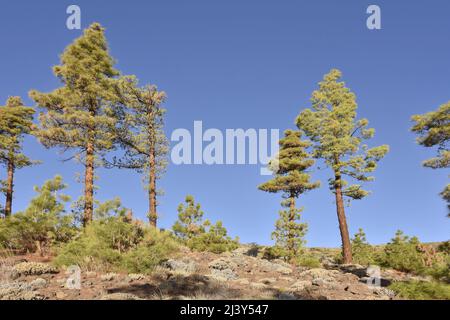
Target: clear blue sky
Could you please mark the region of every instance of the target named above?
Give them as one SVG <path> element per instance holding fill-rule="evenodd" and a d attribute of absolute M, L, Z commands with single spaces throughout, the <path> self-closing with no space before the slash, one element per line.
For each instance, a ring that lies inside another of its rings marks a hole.
<path fill-rule="evenodd" d="M 348 85 L 358 96 L 359 116 L 368 118 L 377 132 L 374 144 L 389 144 L 392 150 L 376 171 L 376 181 L 367 186 L 374 193 L 365 200 L 354 202 L 347 210 L 351 234 L 363 227 L 371 243 L 385 243 L 398 228 L 425 241 L 436 241 L 449 239 L 450 224 L 445 204 L 438 195 L 448 180 L 448 171 L 422 168 L 421 162 L 435 153 L 415 144 L 415 136 L 409 131 L 411 115 L 433 110 L 450 99 L 450 4 L 449 0 L 417 1 L 331 1 L 236 1 L 24 1 L 2 2 L 0 13 L 0 103 L 11 95 L 20 95 L 31 105 L 27 93 L 31 88 L 49 92 L 60 84 L 51 71 L 64 47 L 82 32 L 65 29 L 66 9 L 69 4 L 78 4 L 82 10 L 82 28 L 97 20 L 105 26 L 112 54 L 118 61 L 117 67 L 125 74 L 136 74 L 143 83 L 155 83 L 168 94 L 167 134 L 178 128 L 192 128 L 194 120 L 202 120 L 205 128 L 294 128 L 294 119 L 301 109 L 308 107 L 310 95 L 323 75 L 333 68 L 341 69 Z M 239 235 L 242 241 L 268 243 L 279 208 L 280 196 L 259 192 L 256 186 L 268 178 L 260 176 L 258 166 L 170 166 L 160 185 L 166 192 L 160 199 L 161 226 L 170 227 L 176 219 L 176 208 L 186 194 L 193 194 L 202 205 L 208 219 L 223 220 L 231 235 Z M 15 211 L 23 209 L 34 194 L 32 186 L 61 173 L 70 187 L 67 192 L 76 199 L 83 187 L 76 182 L 76 172 L 82 172 L 82 167 L 74 163 L 62 163 L 56 149 L 46 150 L 34 140 L 27 139 L 25 151 L 30 155 L 45 162 L 40 166 L 19 171 L 16 179 Z M 340 240 L 333 197 L 326 185 L 330 172 L 324 168 L 313 176 L 322 181 L 324 187 L 305 196 L 298 203 L 306 208 L 302 218 L 310 225 L 307 237 L 309 246 L 339 246 Z M 128 171 L 99 170 L 98 198 L 102 200 L 120 196 L 125 206 L 132 208 L 139 217 L 144 218 L 148 202 L 138 175 Z M 366 27 L 366 9 L 369 4 L 378 4 L 382 10 L 382 31 L 369 31 Z"/>

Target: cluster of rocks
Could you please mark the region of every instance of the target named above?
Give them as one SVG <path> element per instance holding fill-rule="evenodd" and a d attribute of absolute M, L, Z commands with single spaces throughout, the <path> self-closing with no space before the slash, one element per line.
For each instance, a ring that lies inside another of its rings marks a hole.
<path fill-rule="evenodd" d="M 332 268 L 335 270 L 338 270 L 344 273 L 349 273 L 355 275 L 359 278 L 361 282 L 375 284 L 382 287 L 386 287 L 395 282 L 410 281 L 418 281 L 427 282 L 432 281 L 432 277 L 428 276 L 423 276 L 415 275 L 394 270 L 390 269 L 382 269 L 377 266 L 372 266 L 366 267 L 361 265 L 355 264 L 344 264 L 340 265 L 336 265 Z M 378 278 L 376 283 L 374 278 Z"/>
<path fill-rule="evenodd" d="M 12 269 L 12 277 L 18 277 L 22 275 L 27 275 L 25 276 L 31 275 L 54 274 L 59 273 L 58 269 L 50 265 L 42 263 L 34 262 L 21 262 L 23 263 L 16 264 Z"/>
<path fill-rule="evenodd" d="M 323 257 L 326 267 L 309 269 L 300 267 L 295 267 L 281 260 L 268 260 L 259 258 L 257 254 L 242 247 L 230 253 L 225 253 L 208 261 L 206 276 L 213 281 L 228 282 L 228 286 L 235 286 L 244 291 L 279 292 L 276 298 L 283 299 L 394 299 L 396 294 L 384 287 L 392 282 L 382 277 L 381 286 L 373 286 L 369 281 L 371 275 L 367 268 L 357 265 L 337 265 L 328 260 L 326 256 Z M 192 259 L 188 262 L 180 260 L 170 260 L 164 264 L 170 270 L 193 273 L 202 269 L 201 263 L 205 263 L 203 255 L 199 260 Z M 246 292 L 250 295 L 259 293 L 251 292 Z"/>
<path fill-rule="evenodd" d="M 266 260 L 260 260 L 259 264 L 262 271 L 265 272 L 275 272 L 279 273 L 283 275 L 289 275 L 293 273 L 292 267 L 288 264 L 281 260 L 274 260 L 273 262 Z"/>
<path fill-rule="evenodd" d="M 221 281 L 235 280 L 239 278 L 238 274 L 234 271 L 238 268 L 238 264 L 237 264 L 231 260 L 224 258 L 220 258 L 218 259 L 213 261 L 208 264 L 208 266 L 211 271 L 211 272 L 210 276 L 215 279 Z"/>
<path fill-rule="evenodd" d="M 361 278 L 354 274 L 344 272 L 337 270 L 329 270 L 318 268 L 311 269 L 301 272 L 298 276 L 299 280 L 292 285 L 290 289 L 303 292 L 309 297 L 317 299 L 330 299 L 349 300 L 358 299 L 369 300 L 377 299 L 388 300 L 395 297 L 395 293 L 382 287 L 374 286 L 364 282 Z"/>
<path fill-rule="evenodd" d="M 197 264 L 192 261 L 186 261 L 186 262 L 181 260 L 169 259 L 162 264 L 162 267 L 167 268 L 167 269 L 175 272 L 182 273 L 191 274 L 197 271 Z"/>
<path fill-rule="evenodd" d="M 9 283 L 0 284 L 0 300 L 43 300 L 45 297 L 34 290 L 36 289 L 32 284 L 13 282 Z"/>
<path fill-rule="evenodd" d="M 170 259 L 161 264 L 159 271 L 149 275 L 89 272 L 82 272 L 82 290 L 72 290 L 67 289 L 67 275 L 48 264 L 32 262 L 22 262 L 10 267 L 7 271 L 11 273 L 10 281 L 0 282 L 0 300 L 11 299 L 15 300 L 24 299 L 78 299 L 125 300 L 152 299 L 161 294 L 167 297 L 189 297 L 188 294 L 209 294 L 221 291 L 217 296 L 222 298 L 279 299 L 395 299 L 395 293 L 386 288 L 391 282 L 416 279 L 416 277 L 391 270 L 379 270 L 379 286 L 372 285 L 372 269 L 357 265 L 340 265 L 328 264 L 322 268 L 311 268 L 297 267 L 280 260 L 265 260 L 246 248 L 240 248 L 232 252 L 221 254 L 191 252 L 178 259 Z M 144 292 L 137 293 L 132 290 L 133 286 L 144 288 Z M 227 296 L 228 292 L 233 292 L 234 296 Z M 427 280 L 422 278 L 417 280 Z"/>
<path fill-rule="evenodd" d="M 251 254 L 247 254 L 249 252 L 240 248 L 230 253 L 224 254 L 219 258 L 214 260 L 207 265 L 211 273 L 210 276 L 215 279 L 223 281 L 238 280 L 239 283 L 245 285 L 248 283 L 255 288 L 262 288 L 266 285 L 274 283 L 276 281 L 260 281 L 253 283 L 247 279 L 242 279 L 242 276 L 252 276 L 256 274 L 260 274 L 273 273 L 281 275 L 289 275 L 293 273 L 293 270 L 291 266 L 283 261 L 279 260 L 270 261 L 258 258 Z"/>
<path fill-rule="evenodd" d="M 46 287 L 48 283 L 47 279 L 40 278 L 36 278 L 30 282 L 6 281 L 0 282 L 0 300 L 41 300 L 45 299 L 45 296 L 39 293 L 38 290 Z M 22 262 L 10 268 L 4 267 L 4 272 L 8 274 L 11 280 L 15 280 L 21 276 L 32 276 L 58 273 L 57 269 L 47 264 L 32 262 Z"/>

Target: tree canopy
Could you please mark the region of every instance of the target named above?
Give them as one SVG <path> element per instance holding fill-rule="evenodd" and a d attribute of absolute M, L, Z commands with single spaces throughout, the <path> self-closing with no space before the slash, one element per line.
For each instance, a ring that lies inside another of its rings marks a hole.
<path fill-rule="evenodd" d="M 3 209 L 5 216 L 9 216 L 12 212 L 12 206 L 14 183 L 14 171 L 34 164 L 38 162 L 30 160 L 23 152 L 22 146 L 24 135 L 29 134 L 33 131 L 34 127 L 33 122 L 33 118 L 35 111 L 32 107 L 25 107 L 20 97 L 15 96 L 8 98 L 6 105 L 0 108 L 0 164 L 3 164 L 7 169 L 7 180 L 2 182 L 2 191 L 6 197 L 6 203 Z"/>
<path fill-rule="evenodd" d="M 149 201 L 149 209 L 148 216 L 152 225 L 156 227 L 157 221 L 157 197 L 156 180 L 160 178 L 164 172 L 167 165 L 168 142 L 163 130 L 164 122 L 164 117 L 166 110 L 161 106 L 165 99 L 165 93 L 157 90 L 156 86 L 150 85 L 143 87 L 139 87 L 135 77 L 127 77 L 120 83 L 119 92 L 123 102 L 123 107 L 117 109 L 119 116 L 119 120 L 116 126 L 117 141 L 122 150 L 124 151 L 121 157 L 115 156 L 110 163 L 114 167 L 132 169 L 142 174 L 145 186 L 148 191 Z"/>
<path fill-rule="evenodd" d="M 450 153 L 449 149 L 450 133 L 450 101 L 448 103 L 441 105 L 437 111 L 430 112 L 423 115 L 415 115 L 411 118 L 416 124 L 412 127 L 412 131 L 419 135 L 417 142 L 421 145 L 428 148 L 437 147 L 437 156 L 428 160 L 424 161 L 423 165 L 433 169 L 446 168 L 450 167 Z M 441 195 L 449 204 L 448 208 L 450 212 L 450 184 L 448 184 L 442 192 Z M 450 213 L 448 215 L 450 218 Z"/>
<path fill-rule="evenodd" d="M 306 232 L 307 225 L 299 222 L 301 209 L 296 208 L 296 199 L 302 194 L 319 187 L 320 182 L 310 182 L 310 175 L 307 171 L 314 163 L 310 156 L 306 150 L 311 144 L 307 141 L 301 140 L 301 132 L 293 130 L 286 130 L 284 138 L 279 141 L 280 149 L 277 159 L 273 160 L 270 166 L 274 168 L 274 175 L 273 179 L 259 186 L 260 190 L 273 193 L 282 192 L 284 200 L 282 206 L 288 208 L 279 212 L 279 218 L 276 223 L 276 228 L 271 237 L 276 241 L 276 245 L 287 259 L 292 259 L 296 256 L 304 242 L 303 238 Z"/>
<path fill-rule="evenodd" d="M 357 120 L 357 108 L 356 95 L 341 81 L 342 73 L 338 70 L 332 69 L 319 84 L 319 89 L 313 92 L 311 100 L 312 106 L 301 112 L 297 119 L 297 126 L 313 141 L 313 156 L 323 160 L 327 166 L 333 170 L 333 175 L 329 180 L 330 187 L 335 195 L 344 254 L 344 261 L 349 264 L 352 260 L 350 240 L 346 221 L 343 197 L 354 199 L 362 199 L 370 193 L 363 189 L 361 183 L 371 181 L 375 178 L 371 175 L 377 167 L 377 163 L 389 152 L 389 147 L 385 145 L 370 148 L 363 141 L 371 139 L 376 131 L 368 126 L 370 122 L 366 119 Z M 356 183 L 351 184 L 343 178 L 345 176 Z"/>
<path fill-rule="evenodd" d="M 94 199 L 93 198 L 94 189 L 93 182 L 97 156 L 113 148 L 116 135 L 115 128 L 117 121 L 115 109 L 120 99 L 117 93 L 117 88 L 120 82 L 119 71 L 114 68 L 114 59 L 110 56 L 103 28 L 97 22 L 84 31 L 84 34 L 67 47 L 61 57 L 61 64 L 53 68 L 54 74 L 62 82 L 62 86 L 49 93 L 42 93 L 35 90 L 30 91 L 30 96 L 44 111 L 39 114 L 40 125 L 38 135 L 40 142 L 47 147 L 59 147 L 64 151 L 73 151 L 71 157 L 80 160 L 85 166 L 85 215 L 84 220 L 85 224 L 92 220 Z"/>

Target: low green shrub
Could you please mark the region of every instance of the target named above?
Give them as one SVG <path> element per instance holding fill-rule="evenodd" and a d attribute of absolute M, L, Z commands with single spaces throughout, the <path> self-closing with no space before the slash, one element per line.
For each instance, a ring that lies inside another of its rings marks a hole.
<path fill-rule="evenodd" d="M 438 256 L 437 261 L 430 267 L 426 269 L 425 273 L 433 277 L 435 280 L 450 283 L 450 255 L 442 252 L 438 254 Z"/>
<path fill-rule="evenodd" d="M 424 262 L 424 258 L 422 254 L 418 249 L 420 243 L 417 237 L 409 237 L 404 235 L 402 231 L 397 231 L 395 237 L 384 247 L 384 255 L 382 263 L 383 266 L 406 272 L 412 272 L 418 274 L 422 274 L 425 272 L 426 266 Z"/>
<path fill-rule="evenodd" d="M 286 256 L 286 251 L 281 247 L 274 245 L 276 246 L 272 246 L 266 247 L 262 250 L 262 259 L 270 260 L 279 259 L 284 259 L 282 258 Z"/>
<path fill-rule="evenodd" d="M 172 229 L 180 241 L 193 250 L 200 251 L 207 251 L 215 253 L 220 253 L 236 249 L 239 245 L 239 239 L 237 238 L 233 239 L 228 236 L 226 228 L 223 225 L 221 221 L 216 222 L 216 224 L 212 225 L 209 220 L 202 221 L 204 213 L 201 209 L 201 205 L 195 202 L 194 198 L 191 196 L 187 196 L 184 204 L 180 204 L 178 208 L 178 219 L 173 226 Z"/>
<path fill-rule="evenodd" d="M 363 229 L 360 228 L 358 232 L 351 241 L 352 248 L 353 262 L 358 264 L 367 266 L 370 265 L 374 265 L 379 263 L 379 254 L 377 254 L 376 248 L 369 244 L 366 238 L 366 234 L 364 233 Z"/>
<path fill-rule="evenodd" d="M 438 251 L 447 255 L 450 255 L 450 241 L 448 241 L 441 243 L 438 247 Z"/>
<path fill-rule="evenodd" d="M 88 233 L 84 232 L 79 238 L 68 243 L 61 248 L 58 254 L 53 261 L 54 264 L 59 267 L 66 266 L 77 265 L 84 270 L 95 271 L 113 271 L 118 269 L 122 262 L 122 256 L 120 252 L 111 248 L 108 244 L 103 242 L 103 239 L 100 239 L 96 236 L 92 236 Z"/>
<path fill-rule="evenodd" d="M 128 272 L 139 273 L 151 273 L 155 267 L 159 265 L 179 249 L 180 245 L 172 235 L 170 232 L 159 230 L 153 227 L 149 227 L 145 229 L 145 234 L 142 242 L 134 249 L 126 253 L 123 259 L 122 265 Z"/>
<path fill-rule="evenodd" d="M 14 214 L 4 219 L 0 219 L 0 247 L 6 248 L 18 252 L 42 253 L 48 251 L 54 246 L 68 241 L 74 237 L 78 232 L 73 216 L 65 213 L 65 203 L 71 200 L 69 197 L 58 192 L 66 188 L 60 176 L 57 176 L 51 180 L 46 181 L 42 187 L 35 187 L 38 196 L 34 197 L 25 211 Z"/>
<path fill-rule="evenodd" d="M 145 226 L 134 221 L 129 221 L 125 216 L 111 217 L 91 222 L 85 229 L 83 233 L 76 239 L 63 246 L 54 261 L 57 266 L 64 266 L 77 265 L 83 269 L 88 270 L 117 271 L 124 270 L 130 272 L 148 273 L 156 266 L 166 259 L 178 249 L 178 244 L 168 232 L 160 231 L 154 228 Z"/>
<path fill-rule="evenodd" d="M 361 227 L 351 240 L 353 263 L 358 264 L 365 266 L 374 265 L 378 265 L 383 264 L 384 258 L 384 254 L 383 250 L 372 245 L 367 241 L 366 235 Z M 339 264 L 343 263 L 342 249 L 335 254 L 334 258 L 335 262 Z"/>
<path fill-rule="evenodd" d="M 450 300 L 450 285 L 437 282 L 430 282 L 413 281 L 409 282 L 395 282 L 388 287 L 395 292 L 401 297 L 408 299 L 419 300 Z"/>
<path fill-rule="evenodd" d="M 281 259 L 285 261 L 293 263 L 295 265 L 310 268 L 317 268 L 321 267 L 321 263 L 319 257 L 305 250 L 301 250 L 295 257 L 291 258 L 289 257 L 288 253 L 285 248 L 281 247 L 274 245 L 276 246 L 267 247 L 263 249 L 262 254 L 262 258 L 269 260 Z"/>
<path fill-rule="evenodd" d="M 389 268 L 404 272 L 414 273 L 420 275 L 429 275 L 440 281 L 448 282 L 450 278 L 450 257 L 448 253 L 448 244 L 444 243 L 439 246 L 437 250 L 431 245 L 422 244 L 417 237 L 409 237 L 404 235 L 402 231 L 397 231 L 394 238 L 386 245 L 377 247 L 370 245 L 367 241 L 366 236 L 363 230 L 359 229 L 352 240 L 352 248 L 353 262 L 362 265 L 378 265 L 387 268 Z M 342 263 L 342 251 L 336 257 L 337 263 Z"/>
<path fill-rule="evenodd" d="M 214 225 L 209 226 L 207 223 L 205 226 L 205 231 L 194 237 L 186 241 L 187 246 L 192 249 L 198 251 L 207 251 L 219 254 L 228 251 L 236 250 L 239 246 L 239 239 L 233 239 L 227 235 L 227 230 L 223 226 L 221 221 L 219 221 Z"/>
<path fill-rule="evenodd" d="M 299 266 L 310 268 L 319 268 L 321 267 L 321 263 L 319 259 L 315 256 L 310 254 L 301 254 L 301 255 L 297 257 L 294 261 L 295 264 Z"/>
<path fill-rule="evenodd" d="M 402 231 L 397 231 L 395 237 L 385 246 L 383 254 L 380 259 L 380 263 L 383 267 L 392 268 L 400 271 L 413 273 L 421 275 L 428 275 L 439 281 L 450 282 L 450 256 L 447 251 L 446 245 L 441 245 L 437 250 L 431 245 L 422 244 L 416 237 L 409 237 L 404 235 Z"/>

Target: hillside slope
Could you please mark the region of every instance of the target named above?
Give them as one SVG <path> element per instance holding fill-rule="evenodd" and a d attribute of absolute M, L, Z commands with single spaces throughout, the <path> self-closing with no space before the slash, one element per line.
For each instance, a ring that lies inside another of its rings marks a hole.
<path fill-rule="evenodd" d="M 180 255 L 165 262 L 150 275 L 114 273 L 104 273 L 92 271 L 81 271 L 81 289 L 69 289 L 68 279 L 72 276 L 66 271 L 52 267 L 50 261 L 32 257 L 16 257 L 3 260 L 0 272 L 3 276 L 0 286 L 0 299 L 14 300 L 21 299 L 54 299 L 58 300 L 75 299 L 117 299 L 122 300 L 137 299 L 302 299 L 387 300 L 397 298 L 394 292 L 386 288 L 391 282 L 416 279 L 428 281 L 429 280 L 391 270 L 383 270 L 381 274 L 381 287 L 369 286 L 367 269 L 357 265 L 334 265 L 323 256 L 323 268 L 312 268 L 296 267 L 279 260 L 270 261 L 260 258 L 250 247 L 242 247 L 232 252 L 221 254 L 191 252 L 187 249 Z"/>

